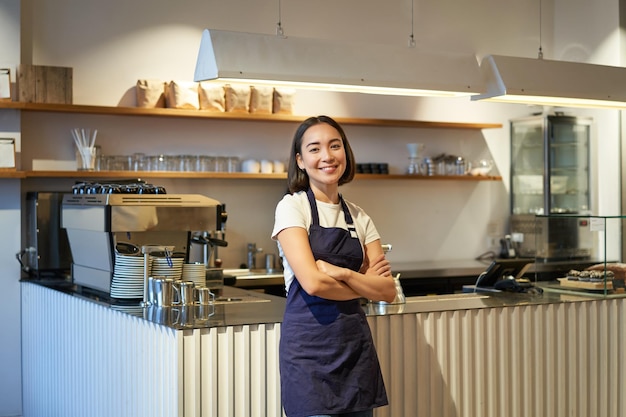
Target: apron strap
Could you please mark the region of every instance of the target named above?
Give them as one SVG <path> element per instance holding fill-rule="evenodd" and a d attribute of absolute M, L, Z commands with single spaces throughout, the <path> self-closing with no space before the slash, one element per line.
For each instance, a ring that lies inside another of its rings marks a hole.
<path fill-rule="evenodd" d="M 319 225 L 319 215 L 318 213 L 316 201 L 313 193 L 311 188 L 309 187 L 307 191 L 307 196 L 310 204 L 312 217 L 312 225 L 320 226 Z"/>
<path fill-rule="evenodd" d="M 348 231 L 349 231 L 352 237 L 357 237 L 356 228 L 354 224 L 353 220 L 346 203 L 345 202 L 341 194 L 339 196 L 340 200 L 343 210 Z"/>
<path fill-rule="evenodd" d="M 343 198 L 341 194 L 339 194 L 340 203 L 341 205 L 348 231 L 350 232 L 352 237 L 357 237 L 356 230 L 352 217 L 349 211 L 348 207 Z M 307 196 L 311 207 L 312 221 L 312 225 L 316 225 L 319 226 L 319 216 L 316 202 L 314 194 L 310 186 L 307 190 Z"/>

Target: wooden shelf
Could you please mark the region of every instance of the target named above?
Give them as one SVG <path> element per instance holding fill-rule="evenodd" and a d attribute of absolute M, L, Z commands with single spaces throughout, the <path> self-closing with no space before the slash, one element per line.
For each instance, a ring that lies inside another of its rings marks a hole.
<path fill-rule="evenodd" d="M 283 115 L 266 115 L 227 113 L 210 112 L 206 111 L 163 108 L 145 108 L 57 104 L 34 103 L 14 102 L 0 102 L 0 109 L 12 109 L 28 111 L 70 113 L 127 116 L 194 118 L 201 118 L 219 120 L 298 123 L 304 120 L 307 116 Z M 347 125 L 356 125 L 388 127 L 429 128 L 460 129 L 485 129 L 502 128 L 502 124 L 494 123 L 468 123 L 425 121 L 390 119 L 358 118 L 339 118 L 335 118 L 339 123 Z"/>
<path fill-rule="evenodd" d="M 208 172 L 183 172 L 161 171 L 19 171 L 10 173 L 6 173 L 0 172 L 0 178 L 65 178 L 100 179 L 156 178 L 179 179 L 239 179 L 284 180 L 288 177 L 286 173 L 268 174 L 234 173 Z M 355 179 L 378 180 L 444 180 L 467 181 L 501 181 L 501 176 L 435 176 L 413 175 L 391 174 L 357 174 Z"/>
<path fill-rule="evenodd" d="M 217 120 L 295 123 L 299 123 L 307 116 L 283 115 L 265 115 L 209 112 L 205 111 L 162 108 L 145 108 L 35 103 L 34 103 L 0 101 L 0 109 L 11 109 L 34 112 L 49 112 L 104 115 L 188 118 L 200 118 Z M 258 179 L 269 180 L 286 179 L 286 174 L 260 174 L 238 173 L 147 171 L 94 171 L 90 172 L 78 171 L 0 171 L 0 178 L 83 178 L 87 179 L 154 178 L 224 179 Z M 502 124 L 492 123 L 466 123 L 364 118 L 335 118 L 340 124 L 355 125 L 387 127 L 462 129 L 487 129 L 502 128 Z M 500 176 L 428 176 L 395 174 L 391 175 L 369 174 L 358 174 L 357 178 L 372 180 L 445 180 L 468 181 L 502 181 Z"/>
<path fill-rule="evenodd" d="M 187 172 L 165 171 L 25 171 L 25 178 L 72 178 L 95 179 L 159 178 L 178 179 L 276 179 L 287 179 L 286 173 L 278 174 L 262 174 L 240 173 L 214 172 Z"/>
<path fill-rule="evenodd" d="M 23 171 L 19 171 L 7 169 L 0 169 L 0 178 L 15 178 L 20 179 L 25 178 L 25 172 Z"/>

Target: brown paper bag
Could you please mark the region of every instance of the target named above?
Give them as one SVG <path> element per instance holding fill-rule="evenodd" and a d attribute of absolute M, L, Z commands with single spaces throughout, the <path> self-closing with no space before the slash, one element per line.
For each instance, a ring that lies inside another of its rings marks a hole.
<path fill-rule="evenodd" d="M 273 102 L 273 113 L 278 114 L 293 114 L 295 93 L 295 89 L 289 88 L 278 88 L 278 87 L 274 89 Z"/>
<path fill-rule="evenodd" d="M 273 96 L 274 88 L 270 86 L 251 86 L 250 89 L 251 93 L 250 102 L 250 107 L 249 109 L 250 113 L 263 114 L 271 114 L 273 106 Z"/>
<path fill-rule="evenodd" d="M 224 85 L 208 82 L 201 82 L 199 86 L 199 91 L 200 109 L 209 111 L 224 112 L 225 110 L 225 92 Z"/>
<path fill-rule="evenodd" d="M 167 107 L 181 109 L 199 109 L 199 102 L 198 83 L 190 81 L 171 81 L 168 86 L 166 98 Z"/>
<path fill-rule="evenodd" d="M 148 108 L 161 108 L 165 107 L 165 95 L 167 83 L 161 80 L 149 79 L 141 79 L 137 81 L 136 88 L 137 107 Z"/>
<path fill-rule="evenodd" d="M 225 94 L 226 112 L 248 113 L 249 111 L 250 100 L 251 90 L 248 85 L 227 84 L 225 87 Z"/>

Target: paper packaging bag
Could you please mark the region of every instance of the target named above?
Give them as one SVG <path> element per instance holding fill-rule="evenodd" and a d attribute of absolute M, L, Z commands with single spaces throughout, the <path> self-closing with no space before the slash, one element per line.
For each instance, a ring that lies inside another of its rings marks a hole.
<path fill-rule="evenodd" d="M 274 88 L 273 105 L 273 113 L 278 114 L 293 114 L 294 101 L 295 93 L 295 89 L 287 88 Z"/>
<path fill-rule="evenodd" d="M 152 79 L 141 79 L 137 81 L 136 88 L 137 107 L 146 108 L 161 108 L 165 107 L 165 95 L 167 84 L 165 81 Z"/>
<path fill-rule="evenodd" d="M 201 82 L 199 86 L 199 91 L 200 109 L 209 111 L 224 112 L 225 110 L 225 92 L 224 85 L 210 82 Z"/>
<path fill-rule="evenodd" d="M 227 84 L 225 87 L 225 92 L 226 112 L 247 113 L 249 112 L 250 99 L 251 91 L 249 85 L 233 85 Z"/>
<path fill-rule="evenodd" d="M 15 144 L 15 139 L 11 138 L 0 138 L 0 170 L 16 170 Z"/>
<path fill-rule="evenodd" d="M 270 86 L 251 86 L 250 89 L 251 94 L 250 101 L 250 107 L 249 109 L 250 113 L 263 114 L 271 114 L 273 106 L 273 96 L 274 88 Z"/>
<path fill-rule="evenodd" d="M 10 69 L 6 68 L 0 68 L 0 100 L 7 100 L 7 101 L 11 100 L 11 86 Z"/>
<path fill-rule="evenodd" d="M 167 107 L 181 109 L 199 109 L 199 102 L 198 83 L 189 81 L 171 81 L 169 84 L 167 89 L 166 100 Z"/>

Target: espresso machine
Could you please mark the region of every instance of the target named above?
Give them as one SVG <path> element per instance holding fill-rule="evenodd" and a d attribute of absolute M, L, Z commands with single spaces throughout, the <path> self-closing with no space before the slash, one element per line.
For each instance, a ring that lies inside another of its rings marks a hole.
<path fill-rule="evenodd" d="M 66 229 L 73 260 L 71 273 L 74 283 L 80 286 L 110 294 L 112 277 L 114 272 L 116 248 L 123 247 L 165 246 L 172 247 L 176 256 L 183 257 L 188 261 L 191 238 L 194 231 L 223 231 L 226 218 L 224 206 L 217 201 L 206 196 L 194 194 L 65 194 L 62 205 L 62 227 Z"/>

